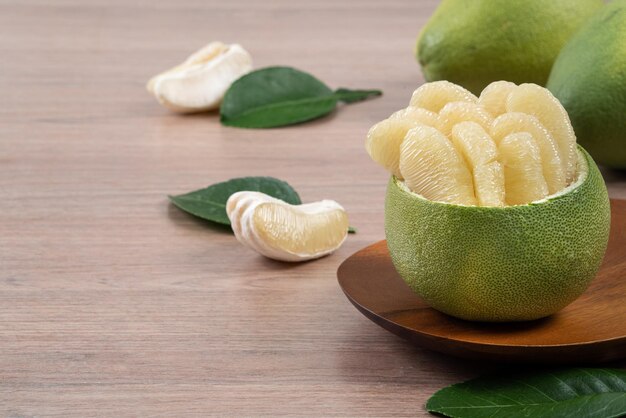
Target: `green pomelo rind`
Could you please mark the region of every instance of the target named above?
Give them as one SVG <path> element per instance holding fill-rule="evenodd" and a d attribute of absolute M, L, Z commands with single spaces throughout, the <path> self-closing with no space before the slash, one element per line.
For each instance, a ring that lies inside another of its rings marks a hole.
<path fill-rule="evenodd" d="M 477 94 L 492 81 L 507 80 L 518 84 L 526 82 L 545 85 L 554 61 L 565 43 L 586 20 L 603 5 L 603 0 L 552 0 L 548 2 L 541 0 L 514 1 L 508 0 L 443 0 L 420 33 L 417 45 L 417 56 L 426 81 L 447 80 L 460 85 Z"/>
<path fill-rule="evenodd" d="M 588 151 L 599 164 L 615 168 L 626 169 L 626 0 L 616 0 L 606 5 L 596 14 L 573 36 L 560 53 L 554 65 L 547 84 L 548 89 L 558 98 L 568 112 L 579 143 Z"/>
<path fill-rule="evenodd" d="M 411 289 L 432 307 L 447 314 L 467 320 L 500 322 L 538 319 L 557 312 L 582 294 L 598 271 L 606 250 L 610 226 L 610 205 L 606 186 L 596 165 L 584 149 L 579 146 L 579 171 L 584 178 L 574 187 L 562 194 L 531 204 L 499 208 L 455 205 L 430 201 L 409 191 L 401 182 L 392 176 L 388 184 L 385 207 L 385 228 L 388 248 L 395 268 Z"/>

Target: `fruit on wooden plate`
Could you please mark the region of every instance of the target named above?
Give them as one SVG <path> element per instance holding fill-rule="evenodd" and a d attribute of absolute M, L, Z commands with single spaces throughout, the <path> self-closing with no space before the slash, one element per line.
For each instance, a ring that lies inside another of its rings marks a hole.
<path fill-rule="evenodd" d="M 553 0 L 548 2 L 541 0 L 443 0 L 419 34 L 416 53 L 426 81 L 447 80 L 459 84 L 477 94 L 492 81 L 508 80 L 518 83 L 534 83 L 545 85 L 554 61 L 565 43 L 586 20 L 603 5 L 603 0 Z M 575 65 L 569 69 L 579 67 Z"/>
<path fill-rule="evenodd" d="M 551 72 L 547 87 L 560 101 L 568 113 L 580 144 L 585 147 L 599 164 L 618 169 L 626 169 L 626 0 L 616 0 L 607 4 L 582 27 L 563 48 L 558 57 Z"/>
<path fill-rule="evenodd" d="M 406 184 L 394 177 L 389 181 L 385 207 L 385 228 L 388 248 L 397 271 L 410 287 L 431 306 L 447 314 L 468 320 L 504 322 L 536 319 L 555 313 L 573 301 L 586 289 L 598 270 L 607 246 L 610 221 L 610 211 L 608 197 L 601 175 L 592 159 L 582 148 L 578 148 L 578 178 L 574 183 L 559 193 L 541 201 L 530 204 L 500 207 L 484 207 L 455 205 L 431 201 L 411 191 Z"/>
<path fill-rule="evenodd" d="M 348 231 L 348 218 L 344 208 L 335 201 L 327 200 L 299 205 L 292 205 L 263 193 L 242 191 L 232 194 L 227 202 L 226 209 L 235 235 L 240 242 L 263 255 L 273 259 L 292 262 L 309 260 L 328 255 L 340 247 L 346 238 Z"/>
<path fill-rule="evenodd" d="M 227 45 L 220 42 L 212 42 L 190 56 L 181 64 L 150 79 L 147 85 L 147 90 L 155 96 L 160 103 L 174 111 L 186 113 L 217 109 L 230 85 L 241 76 L 251 71 L 252 67 L 251 55 L 238 44 Z"/>
<path fill-rule="evenodd" d="M 556 99 L 545 89 L 535 85 L 500 82 L 489 85 L 478 98 L 461 94 L 447 82 L 435 82 L 419 88 L 429 96 L 411 103 L 437 115 L 438 123 L 419 123 L 407 130 L 404 139 L 377 137 L 377 147 L 366 147 L 373 159 L 380 163 L 380 152 L 397 157 L 398 166 L 391 169 L 385 208 L 385 228 L 388 246 L 394 265 L 407 284 L 430 305 L 443 312 L 463 319 L 483 321 L 517 321 L 537 319 L 554 313 L 570 303 L 584 291 L 597 272 L 606 249 L 610 224 L 610 208 L 606 187 L 597 166 L 584 149 L 578 147 L 567 114 Z M 453 107 L 472 110 L 444 112 Z"/>

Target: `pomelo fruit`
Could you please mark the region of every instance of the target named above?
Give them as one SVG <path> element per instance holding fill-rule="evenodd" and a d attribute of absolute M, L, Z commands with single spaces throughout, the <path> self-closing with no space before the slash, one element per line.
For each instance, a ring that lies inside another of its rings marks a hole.
<path fill-rule="evenodd" d="M 565 43 L 582 24 L 603 5 L 603 0 L 553 0 L 549 1 L 537 0 L 443 0 L 419 35 L 416 54 L 426 81 L 447 80 L 459 84 L 476 94 L 492 81 L 507 80 L 517 83 L 529 82 L 544 85 L 547 80 L 554 61 Z"/>
<path fill-rule="evenodd" d="M 578 180 L 558 194 L 541 201 L 518 206 L 492 207 L 463 206 L 432 201 L 410 191 L 406 185 L 394 177 L 389 181 L 385 206 L 385 228 L 388 248 L 395 267 L 400 275 L 415 292 L 432 307 L 450 315 L 468 320 L 501 322 L 537 319 L 555 313 L 576 299 L 587 287 L 599 268 L 607 245 L 610 222 L 610 209 L 607 191 L 597 166 L 583 149 L 578 148 Z"/>
<path fill-rule="evenodd" d="M 582 27 L 569 41 L 562 50 L 555 63 L 547 84 L 548 89 L 558 98 L 568 112 L 578 140 L 599 164 L 618 169 L 626 169 L 626 0 L 616 0 L 607 4 Z"/>
<path fill-rule="evenodd" d="M 426 114 L 430 116 L 407 126 L 401 119 L 390 117 L 384 121 L 385 130 L 369 136 L 365 146 L 372 158 L 393 174 L 387 192 L 385 223 L 389 252 L 400 275 L 430 306 L 463 319 L 487 321 L 516 321 L 536 319 L 556 312 L 581 294 L 595 275 L 606 249 L 610 224 L 610 212 L 607 190 L 595 163 L 583 149 L 576 146 L 576 138 L 566 111 L 548 89 L 532 84 L 492 83 L 477 97 L 458 86 L 445 81 L 429 83 L 416 90 L 406 113 Z"/>

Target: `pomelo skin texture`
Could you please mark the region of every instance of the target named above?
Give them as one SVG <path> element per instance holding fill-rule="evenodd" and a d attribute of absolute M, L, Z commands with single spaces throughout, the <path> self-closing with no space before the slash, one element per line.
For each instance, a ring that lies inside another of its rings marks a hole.
<path fill-rule="evenodd" d="M 558 98 L 568 112 L 579 143 L 584 146 L 599 164 L 614 168 L 626 169 L 626 0 L 615 0 L 605 6 L 584 25 L 571 39 L 562 50 L 556 61 L 547 84 L 548 89 Z"/>
<path fill-rule="evenodd" d="M 393 175 L 388 185 L 385 209 L 385 226 L 388 249 L 397 271 L 414 292 L 435 309 L 462 319 L 495 322 L 533 320 L 553 314 L 570 303 L 583 293 L 597 272 L 606 249 L 610 225 L 610 205 L 605 184 L 597 167 L 589 155 L 579 146 L 579 172 L 583 178 L 563 194 L 538 202 L 525 205 L 502 207 L 463 206 L 429 201 L 411 192 Z"/>
<path fill-rule="evenodd" d="M 507 80 L 517 83 L 534 83 L 542 86 L 546 83 L 553 63 L 562 47 L 578 28 L 596 11 L 603 5 L 603 0 L 470 0 L 443 0 L 419 35 L 417 46 L 417 57 L 427 81 L 447 80 L 460 85 L 477 94 L 492 81 Z"/>

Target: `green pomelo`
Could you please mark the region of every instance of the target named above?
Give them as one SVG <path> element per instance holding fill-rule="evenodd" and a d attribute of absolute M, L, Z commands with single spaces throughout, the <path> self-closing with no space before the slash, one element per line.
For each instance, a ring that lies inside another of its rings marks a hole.
<path fill-rule="evenodd" d="M 606 249 L 610 225 L 610 206 L 606 187 L 597 167 L 589 155 L 579 146 L 578 180 L 561 193 L 532 204 L 504 207 L 484 207 L 455 205 L 430 201 L 408 190 L 402 182 L 392 176 L 387 189 L 385 216 L 385 226 L 388 249 L 398 273 L 421 298 L 435 309 L 462 319 L 493 322 L 532 320 L 553 314 L 570 303 L 583 293 L 597 272 Z"/>
<path fill-rule="evenodd" d="M 609 167 L 626 169 L 626 1 L 616 0 L 606 5 L 584 25 L 581 29 L 565 46 L 558 57 L 552 70 L 547 86 L 560 101 L 568 112 L 579 143 L 584 146 L 598 163 Z"/>
<path fill-rule="evenodd" d="M 459 84 L 478 95 L 483 88 L 493 81 L 506 80 L 518 83 L 532 83 L 545 85 L 554 61 L 562 47 L 577 29 L 596 11 L 603 5 L 603 0 L 525 0 L 443 0 L 420 34 L 417 46 L 417 57 L 427 81 L 446 80 Z"/>

